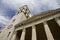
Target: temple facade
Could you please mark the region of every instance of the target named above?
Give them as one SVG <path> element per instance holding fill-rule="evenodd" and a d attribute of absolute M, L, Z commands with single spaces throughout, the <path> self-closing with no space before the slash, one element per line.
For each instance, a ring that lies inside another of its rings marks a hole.
<path fill-rule="evenodd" d="M 24 6 L 20 8 L 18 12 L 17 12 L 15 16 L 13 16 L 13 17 L 9 23 L 10 24 L 5 25 L 7 26 L 1 31 L 3 32 L 0 32 L 0 40 L 60 40 L 60 8 L 53 10 L 48 11 L 40 13 L 34 16 L 30 17 L 30 12 L 27 6 L 28 5 L 24 5 Z"/>

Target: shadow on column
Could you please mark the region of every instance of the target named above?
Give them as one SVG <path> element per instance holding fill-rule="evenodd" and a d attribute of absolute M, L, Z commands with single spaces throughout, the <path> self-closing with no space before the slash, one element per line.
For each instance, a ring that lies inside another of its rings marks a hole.
<path fill-rule="evenodd" d="M 32 27 L 28 27 L 30 28 L 26 28 L 25 40 L 31 40 L 32 34 Z"/>
<path fill-rule="evenodd" d="M 55 40 L 60 40 L 60 28 L 57 23 L 56 23 L 54 19 L 52 20 L 47 21 L 48 24 L 53 36 Z"/>
<path fill-rule="evenodd" d="M 36 25 L 36 30 L 37 36 L 37 40 L 47 40 L 47 38 L 44 28 L 43 23 Z"/>
<path fill-rule="evenodd" d="M 16 40 L 20 40 L 22 32 L 22 30 L 19 30 L 17 31 Z"/>

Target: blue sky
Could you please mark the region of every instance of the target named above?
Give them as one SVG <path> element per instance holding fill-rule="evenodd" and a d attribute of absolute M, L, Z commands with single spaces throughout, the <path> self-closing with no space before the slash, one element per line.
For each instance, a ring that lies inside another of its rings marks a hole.
<path fill-rule="evenodd" d="M 35 15 L 35 14 L 49 10 L 51 10 L 55 9 L 60 8 L 60 0 L 0 0 L 0 28 L 3 28 L 6 24 L 7 26 L 7 24 L 10 20 L 15 14 L 18 10 L 18 9 L 24 5 L 28 5 L 29 8 L 31 12 L 31 15 Z"/>

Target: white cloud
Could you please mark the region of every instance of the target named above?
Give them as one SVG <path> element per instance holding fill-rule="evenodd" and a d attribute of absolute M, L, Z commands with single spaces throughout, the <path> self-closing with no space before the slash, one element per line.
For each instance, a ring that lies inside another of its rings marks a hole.
<path fill-rule="evenodd" d="M 53 7 L 54 6 L 54 7 L 57 7 L 58 6 L 58 2 L 56 0 L 4 0 L 2 1 L 5 4 L 9 5 L 9 7 L 15 7 L 18 8 L 20 6 L 25 4 L 32 5 L 36 7 L 36 6 L 39 6 L 39 4 L 37 4 L 38 2 L 40 2 L 40 5 L 42 4 L 42 5 L 48 5 L 48 6 L 52 6 Z M 37 2 L 37 3 L 36 3 Z"/>
<path fill-rule="evenodd" d="M 41 3 L 44 5 L 46 5 L 50 7 L 51 8 L 55 9 L 60 7 L 58 4 L 57 0 L 41 0 Z"/>
<path fill-rule="evenodd" d="M 9 5 L 7 6 L 13 9 L 18 9 L 21 5 L 27 3 L 25 2 L 29 2 L 26 0 L 3 0 L 2 3 L 6 5 Z"/>
<path fill-rule="evenodd" d="M 43 6 L 48 6 L 47 10 L 49 7 L 51 9 L 55 9 L 60 8 L 60 6 L 58 2 L 56 1 L 58 0 L 2 0 L 2 4 L 7 5 L 7 8 L 14 9 L 14 10 L 18 10 L 20 6 L 21 7 L 23 5 L 27 4 L 30 10 L 31 11 L 35 11 L 35 13 L 41 12 L 42 10 L 41 11 L 42 8 L 45 9 L 47 8 L 43 8 Z"/>
<path fill-rule="evenodd" d="M 53 9 L 59 8 L 60 6 L 59 6 L 57 1 L 55 0 L 3 0 L 2 3 L 6 5 L 9 5 L 7 6 L 13 9 L 17 9 L 16 10 L 20 8 L 18 7 L 22 7 L 20 6 L 27 4 L 31 10 L 34 10 L 39 11 L 39 8 L 43 7 L 41 6 L 43 5 L 47 6 Z"/>
<path fill-rule="evenodd" d="M 8 24 L 9 20 L 9 18 L 7 18 L 4 16 L 3 16 L 5 13 L 5 9 L 4 11 L 1 7 L 0 10 L 0 27 L 3 28 L 4 28 L 4 26 Z"/>
<path fill-rule="evenodd" d="M 2 23 L 6 25 L 7 24 L 9 20 L 2 16 L 0 16 L 0 23 Z"/>

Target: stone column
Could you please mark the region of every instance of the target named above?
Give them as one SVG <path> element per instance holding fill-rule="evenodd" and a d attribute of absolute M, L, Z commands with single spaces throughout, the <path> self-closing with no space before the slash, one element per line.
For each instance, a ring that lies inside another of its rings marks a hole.
<path fill-rule="evenodd" d="M 36 30 L 35 26 L 32 26 L 32 40 L 37 40 L 36 37 L 37 39 L 36 34 Z"/>
<path fill-rule="evenodd" d="M 23 29 L 22 34 L 20 40 L 25 40 L 25 35 L 26 29 Z"/>
<path fill-rule="evenodd" d="M 59 18 L 55 18 L 55 20 L 60 27 L 60 22 Z"/>
<path fill-rule="evenodd" d="M 16 32 L 12 35 L 11 40 L 15 40 L 17 35 L 17 32 Z"/>
<path fill-rule="evenodd" d="M 44 24 L 44 27 L 46 34 L 48 40 L 54 40 L 54 39 L 51 32 L 47 23 L 46 22 L 42 23 Z"/>

